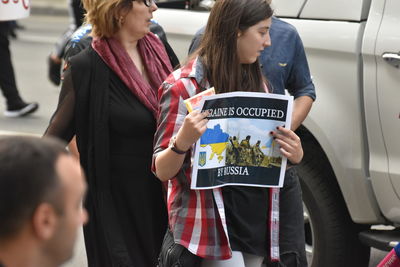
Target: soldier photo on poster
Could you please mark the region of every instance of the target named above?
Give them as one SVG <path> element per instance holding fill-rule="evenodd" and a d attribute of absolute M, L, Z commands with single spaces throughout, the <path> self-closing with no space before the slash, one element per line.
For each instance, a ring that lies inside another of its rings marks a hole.
<path fill-rule="evenodd" d="M 202 97 L 201 110 L 209 110 L 207 129 L 196 143 L 191 186 L 192 189 L 206 189 L 229 185 L 239 185 L 265 187 L 282 187 L 286 165 L 286 158 L 282 157 L 278 145 L 270 134 L 271 131 L 275 131 L 278 126 L 290 125 L 293 99 L 289 96 L 261 93 L 235 92 Z"/>

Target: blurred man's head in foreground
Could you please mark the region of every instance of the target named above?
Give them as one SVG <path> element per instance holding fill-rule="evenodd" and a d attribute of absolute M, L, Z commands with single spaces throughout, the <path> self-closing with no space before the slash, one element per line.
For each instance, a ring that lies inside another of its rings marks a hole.
<path fill-rule="evenodd" d="M 82 207 L 82 201 L 87 188 L 79 162 L 65 151 L 65 144 L 58 140 L 51 138 L 19 137 L 2 137 L 0 141 L 0 262 L 7 266 L 39 266 L 43 267 L 58 266 L 72 257 L 74 244 L 76 239 L 78 228 L 88 220 L 86 212 Z"/>

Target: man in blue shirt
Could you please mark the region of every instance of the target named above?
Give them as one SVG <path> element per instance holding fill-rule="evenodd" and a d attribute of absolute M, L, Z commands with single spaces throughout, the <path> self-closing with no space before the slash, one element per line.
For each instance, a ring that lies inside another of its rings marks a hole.
<path fill-rule="evenodd" d="M 296 29 L 291 25 L 275 17 L 272 17 L 272 25 L 270 31 L 272 45 L 264 49 L 259 59 L 262 65 L 262 71 L 270 83 L 272 93 L 283 94 L 286 88 L 290 94 L 294 96 L 294 107 L 292 117 L 292 130 L 297 129 L 305 119 L 311 108 L 312 104 L 316 97 L 314 85 L 312 81 L 303 45 Z"/>
<path fill-rule="evenodd" d="M 295 97 L 292 118 L 291 129 L 294 130 L 298 128 L 307 116 L 316 97 L 314 85 L 312 81 L 303 45 L 296 29 L 291 25 L 275 17 L 272 17 L 272 25 L 270 30 L 271 46 L 264 49 L 260 56 L 259 60 L 262 65 L 262 72 L 270 83 L 268 87 L 270 92 L 278 94 L 285 94 L 285 89 Z M 280 263 L 269 263 L 267 266 L 273 265 L 291 267 L 307 267 L 307 262 L 305 250 L 304 221 L 303 215 L 302 196 L 299 178 L 295 168 L 289 168 L 286 173 L 283 187 L 280 191 L 280 238 L 279 242 L 280 250 Z M 199 46 L 205 28 L 203 27 L 196 34 L 189 48 L 189 53 L 194 52 Z"/>

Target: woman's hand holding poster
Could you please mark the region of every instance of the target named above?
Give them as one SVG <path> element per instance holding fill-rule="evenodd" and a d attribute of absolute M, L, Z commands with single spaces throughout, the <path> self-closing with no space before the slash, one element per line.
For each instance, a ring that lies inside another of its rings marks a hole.
<path fill-rule="evenodd" d="M 291 126 L 291 120 L 293 97 L 289 96 L 262 93 L 244 92 L 236 92 L 207 96 L 203 96 L 200 107 L 202 111 L 208 110 L 210 114 L 208 118 L 207 130 L 196 143 L 191 186 L 192 189 L 207 189 L 230 185 L 237 185 L 263 187 L 282 187 L 286 165 L 286 158 L 282 157 L 278 145 L 270 134 L 271 131 L 275 131 L 278 126 Z"/>

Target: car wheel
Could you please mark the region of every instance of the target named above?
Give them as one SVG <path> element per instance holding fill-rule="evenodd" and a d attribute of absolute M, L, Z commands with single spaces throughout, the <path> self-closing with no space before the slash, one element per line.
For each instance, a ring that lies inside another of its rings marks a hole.
<path fill-rule="evenodd" d="M 363 245 L 358 238 L 358 233 L 362 230 L 360 226 L 352 222 L 346 207 L 342 196 L 331 169 L 327 161 L 317 153 L 319 151 L 306 151 L 304 160 L 298 167 L 298 171 L 302 188 L 305 215 L 304 219 L 307 257 L 309 262 L 309 266 L 316 267 L 344 267 L 348 266 L 355 267 L 368 267 L 370 252 L 370 248 Z"/>
<path fill-rule="evenodd" d="M 309 262 L 310 267 L 313 260 L 313 245 L 314 241 L 313 238 L 314 238 L 312 221 L 310 219 L 309 212 L 306 206 L 303 201 L 304 226 L 305 238 L 305 249 L 307 258 L 307 262 Z"/>

